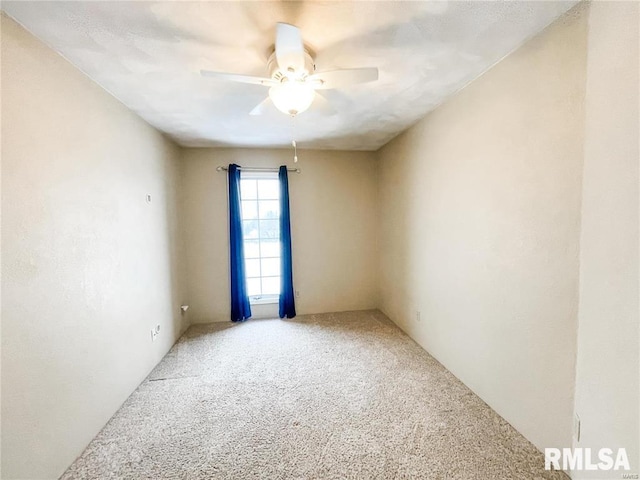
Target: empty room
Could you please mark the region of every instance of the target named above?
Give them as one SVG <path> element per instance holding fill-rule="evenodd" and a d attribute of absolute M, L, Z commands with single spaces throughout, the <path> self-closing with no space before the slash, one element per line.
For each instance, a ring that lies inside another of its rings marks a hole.
<path fill-rule="evenodd" d="M 1 1 L 1 478 L 5 480 L 78 479 L 444 479 L 638 479 L 640 474 L 640 304 L 639 261 L 640 1 L 57 1 Z"/>

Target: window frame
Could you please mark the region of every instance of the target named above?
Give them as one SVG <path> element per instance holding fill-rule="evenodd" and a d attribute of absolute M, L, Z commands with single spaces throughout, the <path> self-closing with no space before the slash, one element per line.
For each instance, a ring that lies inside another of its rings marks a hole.
<path fill-rule="evenodd" d="M 260 198 L 258 185 L 256 182 L 256 199 L 248 199 L 243 196 L 242 188 L 240 188 L 241 212 L 241 219 L 243 231 L 243 247 L 246 247 L 246 240 L 244 228 L 245 221 L 257 220 L 258 228 L 258 237 L 254 240 L 258 241 L 258 255 L 260 273 L 260 277 L 249 277 L 245 268 L 245 281 L 248 285 L 248 279 L 260 278 L 260 289 L 262 293 L 262 278 L 278 278 L 278 283 L 281 284 L 282 272 L 275 276 L 272 275 L 262 276 L 262 259 L 277 259 L 281 262 L 281 252 L 279 251 L 277 257 L 270 256 L 266 257 L 262 257 L 261 242 L 269 237 L 262 237 L 260 231 L 260 222 L 266 220 L 271 220 L 267 218 L 261 218 L 260 213 L 260 201 L 278 201 L 278 216 L 276 219 L 279 228 L 280 210 L 279 212 L 280 192 L 278 191 L 277 198 Z M 263 172 L 241 171 L 240 178 L 241 187 L 243 180 L 278 180 L 278 172 Z M 248 295 L 250 304 L 254 305 L 279 303 L 280 291 L 276 294 L 272 294 Z M 243 202 L 249 202 L 252 201 L 256 203 L 257 215 L 256 219 L 245 219 L 244 216 Z M 252 258 L 248 259 L 246 255 L 246 248 L 243 248 L 243 258 L 245 262 L 256 258 Z M 278 246 L 280 243 L 280 233 L 278 230 Z"/>

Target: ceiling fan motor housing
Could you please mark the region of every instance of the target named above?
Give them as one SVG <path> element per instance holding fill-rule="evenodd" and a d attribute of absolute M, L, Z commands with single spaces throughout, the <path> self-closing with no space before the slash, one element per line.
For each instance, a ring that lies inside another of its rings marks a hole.
<path fill-rule="evenodd" d="M 286 78 L 290 78 L 292 75 L 300 79 L 303 79 L 307 76 L 315 73 L 315 65 L 313 57 L 306 48 L 304 51 L 304 59 L 305 59 L 303 71 L 293 72 L 287 72 L 284 68 L 280 68 L 277 62 L 275 51 L 271 54 L 268 60 L 267 65 L 268 72 L 270 77 L 279 82 L 281 82 Z"/>

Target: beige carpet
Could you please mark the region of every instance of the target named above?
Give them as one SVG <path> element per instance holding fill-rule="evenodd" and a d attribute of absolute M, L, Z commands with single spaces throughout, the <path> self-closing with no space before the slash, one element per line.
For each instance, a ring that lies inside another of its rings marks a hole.
<path fill-rule="evenodd" d="M 543 455 L 482 401 L 378 311 L 301 316 L 292 320 L 253 320 L 240 324 L 216 324 L 191 327 L 61 478 L 66 479 L 508 479 L 567 478 L 562 472 L 544 472 Z"/>

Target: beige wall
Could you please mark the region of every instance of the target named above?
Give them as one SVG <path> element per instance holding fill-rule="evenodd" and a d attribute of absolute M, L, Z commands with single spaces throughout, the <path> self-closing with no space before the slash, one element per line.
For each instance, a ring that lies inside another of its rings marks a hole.
<path fill-rule="evenodd" d="M 2 455 L 2 478 L 57 478 L 82 450 L 170 347 L 186 325 L 179 315 L 183 281 L 177 256 L 181 244 L 177 221 L 178 149 L 60 57 L 6 17 L 2 16 Z M 161 325 L 160 337 L 152 344 L 150 330 L 156 323 Z M 150 205 L 145 200 L 146 194 L 153 196 Z"/>
<path fill-rule="evenodd" d="M 586 16 L 582 6 L 572 11 L 379 151 L 380 171 L 380 271 L 381 305 L 386 314 L 539 448 L 570 446 L 576 345 L 576 320 L 578 301 L 578 265 L 583 129 L 583 106 L 586 63 Z"/>
<path fill-rule="evenodd" d="M 632 473 L 640 473 L 639 452 L 639 347 L 638 256 L 639 243 L 638 228 L 639 200 L 638 178 L 639 174 L 638 161 L 640 154 L 638 143 L 639 121 L 639 4 L 635 2 L 594 2 L 590 7 L 588 49 L 588 71 L 586 95 L 586 118 L 580 263 L 580 296 L 576 393 L 576 410 L 581 422 L 581 439 L 575 445 L 595 449 L 625 447 L 630 458 Z M 576 473 L 573 478 L 621 478 L 621 471 Z"/>
<path fill-rule="evenodd" d="M 289 177 L 295 289 L 301 292 L 295 303 L 299 314 L 376 308 L 377 304 L 376 245 L 376 164 L 374 154 L 367 152 L 299 151 L 301 174 L 291 173 Z M 227 321 L 229 317 L 227 187 L 225 173 L 216 171 L 216 166 L 234 163 L 246 166 L 266 166 L 293 165 L 291 150 L 211 149 L 189 149 L 184 151 L 183 159 L 185 172 L 183 186 L 185 201 L 184 218 L 186 231 L 189 299 L 191 319 L 196 322 Z M 258 315 L 265 313 L 265 307 L 252 309 Z M 267 312 L 277 313 L 277 307 Z"/>

